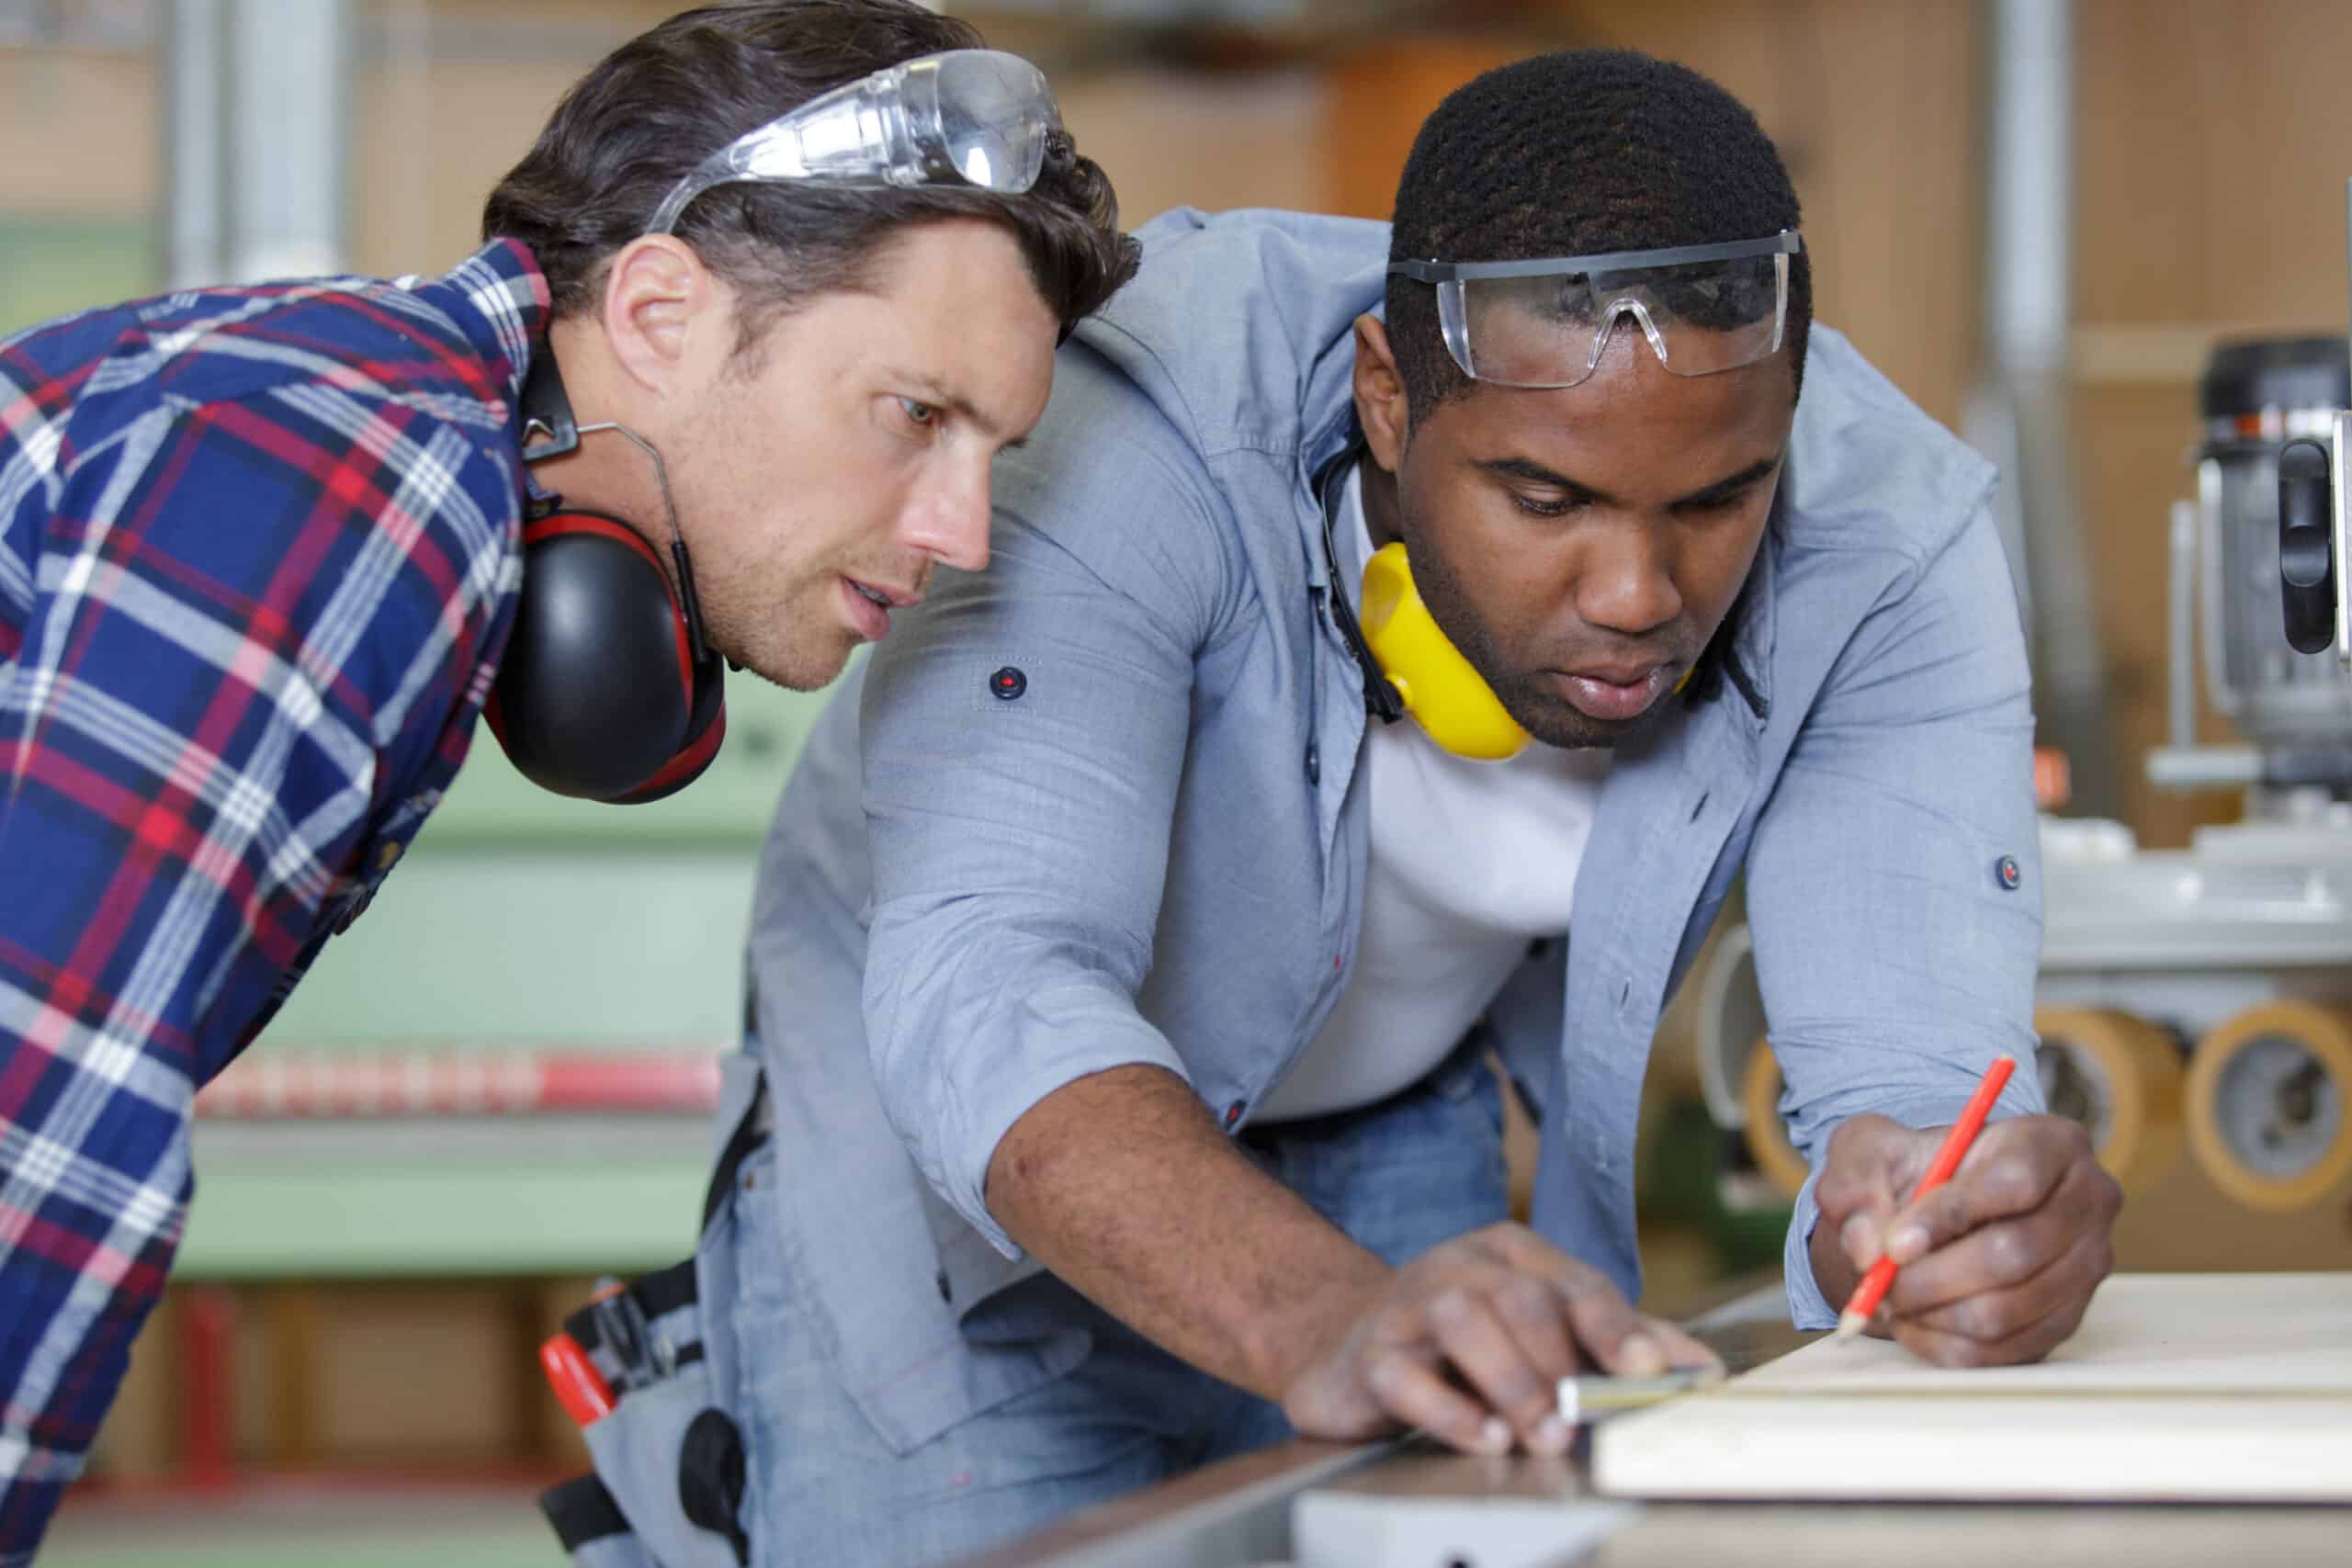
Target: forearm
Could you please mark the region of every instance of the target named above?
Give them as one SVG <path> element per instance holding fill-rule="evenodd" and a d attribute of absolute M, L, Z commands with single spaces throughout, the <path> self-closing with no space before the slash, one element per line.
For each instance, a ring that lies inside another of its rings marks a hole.
<path fill-rule="evenodd" d="M 1295 1371 L 1322 1351 L 1384 1285 L 1391 1270 L 1294 1194 L 1257 1168 L 1220 1133 L 1188 1085 L 1163 1068 L 1138 1066 L 1115 1068 L 1072 1082 L 1046 1097 L 1014 1123 L 992 1155 L 986 1190 L 989 1211 L 1015 1240 L 1063 1280 L 1170 1352 L 1217 1377 L 1279 1403 Z"/>

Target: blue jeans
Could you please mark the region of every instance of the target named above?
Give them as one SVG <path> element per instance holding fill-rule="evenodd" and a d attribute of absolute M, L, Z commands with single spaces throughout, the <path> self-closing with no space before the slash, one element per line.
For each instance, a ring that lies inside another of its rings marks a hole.
<path fill-rule="evenodd" d="M 964 1329 L 974 1339 L 1022 1339 L 1079 1325 L 1091 1336 L 1091 1350 L 1071 1371 L 969 1419 L 903 1456 L 886 1446 L 844 1391 L 810 1322 L 799 1284 L 774 1246 L 748 1241 L 779 1234 L 772 1216 L 743 1211 L 734 1226 L 736 1299 L 703 1305 L 730 1317 L 741 1370 L 734 1402 L 751 1461 L 745 1514 L 757 1563 L 912 1568 L 955 1562 L 1045 1528 L 1075 1511 L 1293 1435 L 1277 1406 L 1194 1369 L 1151 1344 L 1050 1275 L 1038 1275 L 1004 1290 L 968 1314 Z M 1395 1264 L 1506 1215 L 1499 1084 L 1477 1054 L 1464 1048 L 1414 1087 L 1363 1111 L 1245 1129 L 1236 1141 L 1265 1169 L 1361 1244 Z M 773 1151 L 754 1152 L 729 1201 L 747 1207 L 776 1202 Z"/>

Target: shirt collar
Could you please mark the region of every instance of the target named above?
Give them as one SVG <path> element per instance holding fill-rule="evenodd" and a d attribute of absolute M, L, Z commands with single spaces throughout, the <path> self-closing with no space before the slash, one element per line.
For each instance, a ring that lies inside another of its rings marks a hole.
<path fill-rule="evenodd" d="M 422 291 L 437 293 L 475 349 L 492 363 L 512 405 L 517 399 L 535 347 L 544 340 L 550 315 L 550 291 L 545 276 L 529 248 L 510 238 L 492 241 Z"/>
<path fill-rule="evenodd" d="M 1363 465 L 1358 462 L 1350 464 L 1350 470 L 1340 497 L 1340 513 L 1336 520 L 1336 542 L 1340 555 L 1335 568 L 1341 581 L 1333 586 L 1360 615 L 1363 573 L 1374 551 L 1363 497 Z"/>

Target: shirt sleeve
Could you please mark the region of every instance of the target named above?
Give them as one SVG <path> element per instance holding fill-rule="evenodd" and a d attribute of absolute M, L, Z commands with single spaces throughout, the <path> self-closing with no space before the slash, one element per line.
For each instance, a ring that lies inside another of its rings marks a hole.
<path fill-rule="evenodd" d="M 1752 843 L 1746 883 L 1758 971 L 1792 1139 L 1818 1172 L 1832 1131 L 1848 1116 L 1867 1111 L 1922 1128 L 1951 1122 L 1999 1053 L 2033 1062 L 2032 1004 L 2042 933 L 2029 676 L 2013 592 L 1991 513 L 1981 505 L 1951 542 L 1861 621 L 1806 718 Z M 1785 1248 L 1787 1294 L 1798 1327 L 1829 1327 L 1837 1316 L 1814 1280 L 1808 1247 L 1818 1212 L 1809 1179 L 1797 1201 Z M 1996 1117 L 2042 1110 L 2036 1075 L 2017 1073 L 1993 1111 Z"/>
<path fill-rule="evenodd" d="M 290 394 L 147 412 L 122 423 L 63 470 L 40 534 L 31 608 L 0 687 L 0 1564 L 28 1563 L 63 1486 L 76 1475 L 170 1265 L 192 1193 L 187 1126 L 193 1092 L 240 1049 L 334 918 L 373 824 L 463 740 L 513 587 L 512 504 L 505 461 L 440 421 L 401 408 L 368 408 L 311 388 L 307 410 Z"/>
<path fill-rule="evenodd" d="M 1151 955 L 1193 709 L 1194 657 L 1228 615 L 1222 513 L 1196 457 L 1152 414 L 1129 401 L 1130 419 L 1064 422 L 1029 451 L 1000 459 L 992 562 L 986 574 L 942 574 L 923 612 L 877 648 L 865 691 L 860 727 L 874 889 L 864 1000 L 875 1075 L 886 1111 L 933 1188 L 1008 1258 L 1019 1253 L 984 1202 L 987 1171 L 999 1140 L 1029 1107 L 1069 1081 L 1118 1066 L 1148 1063 L 1190 1078 L 1175 1047 L 1135 1006 Z M 1020 671 L 1018 696 L 993 695 L 997 671 Z"/>

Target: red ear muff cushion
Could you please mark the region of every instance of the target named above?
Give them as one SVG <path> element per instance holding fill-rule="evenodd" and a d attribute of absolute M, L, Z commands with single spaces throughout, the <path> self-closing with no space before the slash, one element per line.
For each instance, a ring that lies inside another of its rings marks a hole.
<path fill-rule="evenodd" d="M 560 513 L 526 525 L 521 600 L 488 712 L 493 730 L 519 772 L 557 794 L 605 800 L 636 798 L 691 749 L 716 750 L 721 680 L 716 657 L 697 670 L 667 572 L 650 546 L 625 524 L 593 513 Z M 684 785 L 678 777 L 661 793 Z"/>

